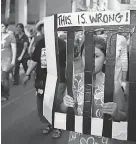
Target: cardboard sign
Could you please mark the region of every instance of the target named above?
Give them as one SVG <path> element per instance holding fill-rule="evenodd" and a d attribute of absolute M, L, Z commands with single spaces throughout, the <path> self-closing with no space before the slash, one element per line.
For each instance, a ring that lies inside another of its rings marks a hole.
<path fill-rule="evenodd" d="M 130 24 L 130 11 L 126 10 L 128 11 L 109 11 L 93 12 L 84 12 L 68 13 L 58 14 L 57 17 L 57 21 L 58 27 L 64 27 L 81 26 L 94 26 L 111 25 L 126 25 Z"/>
<path fill-rule="evenodd" d="M 46 56 L 47 58 L 47 78 L 45 88 L 43 107 L 43 113 L 46 118 L 55 128 L 67 130 L 76 132 L 87 135 L 92 135 L 97 136 L 102 138 L 105 137 L 121 140 L 130 141 L 136 141 L 136 137 L 134 136 L 136 132 L 136 115 L 135 113 L 136 109 L 134 101 L 136 101 L 136 96 L 135 98 L 136 90 L 136 82 L 134 70 L 130 72 L 129 76 L 131 85 L 129 86 L 130 90 L 129 101 L 129 109 L 128 120 L 123 121 L 119 122 L 113 121 L 110 115 L 103 115 L 100 108 L 95 113 L 96 117 L 92 112 L 93 107 L 92 104 L 92 98 L 100 107 L 104 103 L 113 102 L 114 92 L 114 73 L 116 52 L 116 47 L 117 35 L 118 31 L 116 28 L 115 32 L 112 31 L 108 36 L 106 61 L 108 61 L 106 64 L 106 69 L 105 73 L 107 80 L 105 79 L 105 86 L 101 87 L 98 90 L 99 93 L 93 97 L 93 85 L 92 80 L 94 52 L 93 37 L 93 32 L 86 31 L 85 36 L 85 66 L 83 78 L 85 80 L 80 80 L 72 75 L 74 73 L 73 66 L 74 60 L 73 56 L 74 40 L 75 33 L 74 30 L 70 31 L 67 28 L 77 26 L 85 26 L 83 27 L 89 26 L 95 30 L 94 26 L 100 26 L 111 25 L 111 29 L 114 30 L 114 25 L 120 25 L 122 26 L 130 24 L 130 11 L 121 11 L 117 12 L 113 11 L 107 11 L 105 12 L 95 12 L 91 13 L 87 12 L 73 13 L 59 14 L 54 16 L 48 17 L 44 19 L 45 29 Z M 62 27 L 66 27 L 67 34 L 67 47 L 66 70 L 66 84 L 67 88 L 63 94 L 58 96 L 63 97 L 67 94 L 74 98 L 77 105 L 75 105 L 74 110 L 70 109 L 65 113 L 57 109 L 56 110 L 56 105 L 58 97 L 57 92 L 63 91 L 60 82 L 60 76 L 59 54 L 57 30 Z M 132 34 L 132 40 L 133 40 L 131 57 L 130 62 L 130 67 L 128 68 L 136 67 L 135 63 L 136 53 L 135 44 L 136 46 L 136 34 Z M 73 87 L 74 82 L 78 84 L 78 89 Z M 135 25 L 135 19 L 133 15 L 133 22 L 131 18 L 132 24 Z M 81 104 L 84 107 L 80 107 Z M 79 114 L 75 113 L 78 111 Z M 78 19 L 81 18 L 81 21 Z M 105 18 L 108 17 L 108 19 Z"/>

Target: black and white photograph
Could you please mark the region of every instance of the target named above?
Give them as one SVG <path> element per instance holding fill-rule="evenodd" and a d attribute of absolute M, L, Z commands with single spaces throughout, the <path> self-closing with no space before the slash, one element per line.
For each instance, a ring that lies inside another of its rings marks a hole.
<path fill-rule="evenodd" d="M 1 143 L 4 144 L 65 144 L 136 144 L 136 107 L 135 103 L 136 99 L 136 6 L 136 0 L 130 0 L 59 0 L 55 1 L 51 0 L 1 0 Z"/>

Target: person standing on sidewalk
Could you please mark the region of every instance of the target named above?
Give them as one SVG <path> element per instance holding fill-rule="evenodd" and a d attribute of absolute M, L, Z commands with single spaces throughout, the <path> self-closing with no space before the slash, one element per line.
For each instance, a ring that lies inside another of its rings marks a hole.
<path fill-rule="evenodd" d="M 15 65 L 16 55 L 16 40 L 13 33 L 9 32 L 8 29 L 8 24 L 3 22 L 1 24 L 1 71 L 2 85 L 1 83 L 2 93 L 1 92 L 2 97 L 1 100 L 4 101 L 8 100 L 9 96 L 9 74 L 12 70 Z"/>
<path fill-rule="evenodd" d="M 17 85 L 19 85 L 19 76 L 20 64 L 22 64 L 25 72 L 26 72 L 28 67 L 27 64 L 29 57 L 27 50 L 28 48 L 29 42 L 28 38 L 25 33 L 24 30 L 24 25 L 22 23 L 18 23 L 16 26 L 17 31 L 16 32 L 15 36 L 17 44 L 17 59 L 15 67 L 14 78 L 14 83 L 12 84 Z"/>
<path fill-rule="evenodd" d="M 43 24 L 42 24 L 36 27 L 36 29 L 37 33 L 35 37 L 33 37 L 30 43 L 28 50 L 28 52 L 30 56 L 31 57 L 34 51 L 36 43 L 41 39 L 45 36 L 44 35 L 42 31 Z"/>
<path fill-rule="evenodd" d="M 36 73 L 35 84 L 37 99 L 37 104 L 38 114 L 40 118 L 41 122 L 46 123 L 48 123 L 44 116 L 43 115 L 43 102 L 45 87 L 46 80 L 47 74 L 47 70 L 46 53 L 45 43 L 45 39 L 44 37 L 38 41 L 35 45 L 35 49 L 32 55 L 31 64 L 30 64 L 23 80 L 23 84 L 26 84 L 27 82 L 30 78 L 31 73 L 34 69 L 36 66 Z M 58 129 L 54 129 L 52 137 L 55 138 L 59 138 L 61 135 L 61 131 Z M 50 124 L 43 129 L 43 134 L 47 134 L 53 130 L 52 126 Z M 64 44 L 65 42 L 63 40 L 59 39 L 58 42 L 60 50 L 62 51 Z M 60 84 L 60 92 L 59 90 L 57 94 L 58 98 L 60 96 L 64 86 L 63 84 Z M 44 33 L 44 25 L 42 24 L 38 24 L 41 25 L 42 25 L 42 33 Z M 64 71 L 64 69 L 61 70 Z M 64 43 L 61 42 L 63 41 Z M 62 101 L 61 99 L 60 101 Z M 65 88 L 64 89 L 65 91 Z"/>

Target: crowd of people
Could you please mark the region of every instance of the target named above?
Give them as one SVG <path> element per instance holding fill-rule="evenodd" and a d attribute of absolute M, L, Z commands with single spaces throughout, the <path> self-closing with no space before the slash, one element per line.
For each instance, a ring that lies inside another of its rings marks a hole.
<path fill-rule="evenodd" d="M 19 73 L 20 69 L 20 64 L 22 64 L 25 72 L 25 75 L 22 81 L 22 84 L 26 84 L 31 78 L 31 74 L 34 70 L 36 74 L 35 81 L 35 85 L 37 100 L 37 104 L 38 114 L 42 123 L 48 123 L 48 122 L 43 115 L 43 102 L 45 86 L 47 74 L 47 69 L 46 52 L 44 32 L 44 24 L 39 22 L 36 26 L 36 30 L 31 29 L 29 32 L 29 35 L 26 34 L 24 25 L 21 23 L 16 24 L 16 31 L 12 32 L 8 30 L 8 24 L 3 22 L 1 25 L 1 65 L 2 79 L 1 83 L 2 93 L 1 92 L 2 97 L 1 100 L 6 102 L 9 98 L 10 94 L 9 78 L 9 74 L 12 73 L 14 81 L 13 85 L 20 85 L 20 77 Z M 126 39 L 123 35 L 119 34 L 117 36 L 116 60 L 115 69 L 115 89 L 114 102 L 110 103 L 102 103 L 102 108 L 99 110 L 102 112 L 100 116 L 103 117 L 103 113 L 110 114 L 115 121 L 122 121 L 126 120 L 126 115 L 124 97 L 124 93 L 128 94 L 127 93 L 127 83 L 128 61 L 128 50 L 127 48 L 128 44 Z M 61 34 L 58 40 L 59 51 L 60 57 L 59 56 L 60 71 L 61 77 L 58 92 L 57 94 L 58 104 L 55 105 L 63 112 L 69 107 L 74 107 L 75 103 L 73 99 L 69 95 L 63 96 L 64 92 L 66 89 L 66 80 L 65 76 L 66 60 L 66 34 Z M 94 82 L 97 88 L 104 84 L 104 77 L 105 77 L 103 68 L 106 56 L 106 45 L 107 33 L 102 30 L 98 30 L 95 34 L 95 68 L 96 79 Z M 81 44 L 83 41 L 79 34 L 76 38 L 74 56 L 75 58 L 81 56 L 84 68 L 84 46 Z M 53 129 L 49 123 L 43 130 L 43 134 L 47 134 L 53 130 L 53 138 L 60 138 L 62 131 L 58 129 Z M 81 115 L 83 107 L 79 104 L 79 109 L 77 109 L 78 114 Z M 94 112 L 94 116 L 97 117 L 95 113 L 98 108 L 100 107 L 96 106 Z M 81 74 L 81 79 L 83 79 L 83 74 Z M 28 61 L 30 62 L 28 66 Z M 100 90 L 103 92 L 103 89 Z M 94 100 L 95 102 L 95 95 Z"/>

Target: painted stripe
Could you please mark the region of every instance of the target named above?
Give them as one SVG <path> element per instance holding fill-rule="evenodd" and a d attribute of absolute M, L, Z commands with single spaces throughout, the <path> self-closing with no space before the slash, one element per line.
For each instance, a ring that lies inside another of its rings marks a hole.
<path fill-rule="evenodd" d="M 45 18 L 44 22 L 45 28 L 44 26 L 45 36 L 45 40 L 47 56 L 47 77 L 45 87 L 44 99 L 43 104 L 43 114 L 50 123 L 52 124 L 52 114 L 54 98 L 55 93 L 56 89 L 57 81 L 57 69 L 56 54 L 55 45 L 54 28 L 54 16 L 49 17 Z"/>
<path fill-rule="evenodd" d="M 85 67 L 84 74 L 85 72 L 84 77 L 84 100 L 83 117 L 83 133 L 86 134 L 91 134 L 91 119 L 92 113 L 91 115 L 92 103 L 92 87 L 93 75 L 94 59 L 94 46 L 93 37 L 93 33 L 87 32 L 86 31 L 85 38 Z"/>
<path fill-rule="evenodd" d="M 54 115 L 55 115 L 54 118 L 54 128 L 58 128 L 61 129 L 66 130 L 66 114 L 62 113 L 55 112 Z"/>
<path fill-rule="evenodd" d="M 136 141 L 136 106 L 135 101 L 136 103 L 136 33 L 133 33 L 132 38 L 132 42 L 129 60 L 129 100 L 128 115 L 128 140 L 131 141 Z"/>
<path fill-rule="evenodd" d="M 112 138 L 118 139 L 121 140 L 127 140 L 127 129 L 128 123 L 126 122 L 113 122 L 112 125 Z"/>
<path fill-rule="evenodd" d="M 74 98 L 73 95 L 73 64 L 74 58 L 73 60 L 74 55 L 73 50 L 74 52 L 74 42 L 75 36 L 74 31 L 68 31 L 67 34 L 67 62 L 66 75 L 67 91 L 68 95 Z M 75 114 L 74 109 L 69 107 L 67 111 L 67 119 L 66 126 L 68 131 L 75 131 L 75 127 L 74 129 L 75 123 Z"/>
<path fill-rule="evenodd" d="M 56 66 L 57 70 L 56 68 L 57 73 L 57 77 L 56 86 L 55 92 L 53 105 L 52 112 L 52 125 L 54 128 L 54 114 L 56 109 L 57 111 L 57 96 L 58 98 L 57 94 L 59 90 L 58 88 L 59 88 L 60 75 L 60 71 L 59 56 L 59 51 L 58 40 L 57 25 L 57 15 L 58 14 L 54 15 L 54 35 L 55 49 L 56 64 L 57 68 Z"/>
<path fill-rule="evenodd" d="M 83 116 L 75 116 L 75 132 L 82 133 L 83 133 Z"/>
<path fill-rule="evenodd" d="M 92 118 L 91 121 L 91 135 L 102 136 L 103 124 L 103 119 L 97 118 Z"/>
<path fill-rule="evenodd" d="M 104 98 L 104 103 L 111 102 L 113 102 L 114 88 L 114 76 L 115 68 L 116 52 L 116 42 L 117 34 L 113 33 L 109 33 L 108 38 L 107 50 L 106 57 L 106 62 L 105 77 L 105 81 Z M 110 115 L 106 114 L 104 114 L 103 131 L 103 136 L 110 138 L 112 137 L 112 120 Z"/>
<path fill-rule="evenodd" d="M 48 73 L 47 72 L 47 76 L 45 90 L 43 104 L 43 114 L 50 123 L 52 124 L 52 112 L 53 108 L 54 98 L 56 87 L 57 81 L 57 77 L 52 75 Z"/>

